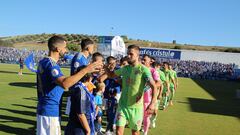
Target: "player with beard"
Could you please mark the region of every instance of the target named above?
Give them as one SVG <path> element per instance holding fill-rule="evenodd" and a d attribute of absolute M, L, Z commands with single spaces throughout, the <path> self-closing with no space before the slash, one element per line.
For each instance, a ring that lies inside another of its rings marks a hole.
<path fill-rule="evenodd" d="M 155 85 L 155 83 L 152 77 L 151 73 L 148 68 L 141 64 L 139 60 L 140 49 L 138 46 L 134 45 L 129 45 L 128 48 L 127 54 L 128 60 L 129 65 L 123 67 L 117 70 L 111 72 L 109 69 L 106 69 L 106 73 L 105 73 L 99 78 L 100 82 L 102 82 L 107 78 L 113 78 L 117 77 L 122 76 L 122 96 L 121 96 L 119 101 L 119 105 L 117 109 L 117 119 L 116 123 L 117 129 L 117 135 L 123 135 L 124 133 L 124 129 L 127 122 L 129 127 L 132 131 L 132 135 L 138 135 L 140 134 L 139 129 L 140 131 L 143 120 L 143 100 L 144 88 L 147 83 L 151 88 L 152 90 L 152 97 L 151 102 L 147 108 L 147 110 L 146 108 L 147 113 L 152 114 L 155 108 L 155 105 L 157 97 L 157 89 Z"/>

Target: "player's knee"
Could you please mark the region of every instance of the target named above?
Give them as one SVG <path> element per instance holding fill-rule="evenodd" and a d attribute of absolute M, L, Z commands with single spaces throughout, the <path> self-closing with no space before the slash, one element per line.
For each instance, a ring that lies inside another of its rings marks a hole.
<path fill-rule="evenodd" d="M 123 133 L 124 127 L 117 126 L 117 129 L 116 134 L 119 135 L 123 135 Z"/>

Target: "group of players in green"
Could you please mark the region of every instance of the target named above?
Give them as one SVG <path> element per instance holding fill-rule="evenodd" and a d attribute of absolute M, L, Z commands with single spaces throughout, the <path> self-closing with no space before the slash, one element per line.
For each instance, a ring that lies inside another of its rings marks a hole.
<path fill-rule="evenodd" d="M 156 66 L 158 72 L 160 76 L 160 78 L 162 82 L 162 86 L 160 88 L 158 100 L 159 103 L 158 104 L 160 107 L 160 99 L 162 99 L 162 108 L 164 111 L 167 108 L 168 104 L 173 105 L 173 100 L 176 90 L 178 86 L 178 81 L 177 74 L 175 70 L 174 71 L 171 64 L 164 62 L 163 65 L 164 68 L 161 71 L 158 65 L 157 68 Z M 162 95 L 162 98 L 161 97 Z"/>
<path fill-rule="evenodd" d="M 135 135 L 139 134 L 141 129 L 145 135 L 148 133 L 148 129 L 150 124 L 150 119 L 153 129 L 156 125 L 157 112 L 160 107 L 160 101 L 161 103 L 161 109 L 165 110 L 169 105 L 173 106 L 173 100 L 178 84 L 177 73 L 173 70 L 171 65 L 167 62 L 159 63 L 154 61 L 152 57 L 148 55 L 144 55 L 141 60 L 140 55 L 140 48 L 136 45 L 129 45 L 128 48 L 127 55 L 128 65 L 114 71 L 110 71 L 106 69 L 104 74 L 100 76 L 100 82 L 108 78 L 113 78 L 120 77 L 121 79 L 122 91 L 117 110 L 117 119 L 116 123 L 117 129 L 117 134 L 122 135 L 124 132 L 125 125 L 128 124 L 128 128 L 132 129 L 132 134 Z M 142 125 L 143 124 L 144 128 L 142 130 Z M 150 92 L 150 94 L 145 94 Z"/>

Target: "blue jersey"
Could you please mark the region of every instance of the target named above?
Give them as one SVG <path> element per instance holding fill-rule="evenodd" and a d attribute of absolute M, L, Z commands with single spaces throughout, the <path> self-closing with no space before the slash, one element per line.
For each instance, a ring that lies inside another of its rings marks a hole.
<path fill-rule="evenodd" d="M 85 114 L 86 117 L 89 125 L 91 129 L 91 135 L 94 135 L 94 121 L 95 111 L 94 96 L 90 93 L 88 91 L 86 87 L 80 82 L 75 85 L 73 93 L 71 95 L 71 109 L 69 117 L 69 122 L 71 126 L 72 124 L 72 128 L 78 128 L 83 129 L 82 125 L 80 122 L 77 114 Z"/>
<path fill-rule="evenodd" d="M 97 116 L 102 116 L 102 96 L 97 93 L 95 97 L 94 98 L 96 106 L 100 107 L 99 108 Z"/>
<path fill-rule="evenodd" d="M 112 96 L 112 97 L 109 98 L 107 103 L 108 107 L 108 112 L 107 110 L 108 114 L 108 115 L 115 114 L 117 109 L 117 99 L 116 98 Z"/>
<path fill-rule="evenodd" d="M 95 104 L 98 106 L 102 106 L 102 99 L 101 95 L 97 94 L 96 93 L 95 100 Z"/>
<path fill-rule="evenodd" d="M 76 53 L 71 62 L 71 69 L 70 73 L 72 76 L 75 72 L 76 74 L 77 69 L 82 66 L 88 65 L 89 64 L 89 60 L 82 54 L 80 53 Z"/>
<path fill-rule="evenodd" d="M 47 58 L 44 58 L 39 62 L 37 76 L 37 91 L 38 101 L 37 110 L 37 114 L 44 116 L 60 116 L 60 110 L 61 98 L 64 91 L 64 89 L 55 82 L 55 80 L 63 75 L 60 69 L 59 65 L 57 65 L 55 61 L 50 58 L 46 57 Z"/>
<path fill-rule="evenodd" d="M 104 98 L 108 99 L 113 92 L 116 91 L 118 92 L 116 93 L 120 93 L 121 92 L 121 88 L 119 83 L 116 81 L 118 81 L 116 77 L 115 79 L 106 79 L 104 82 L 106 86 L 104 93 Z"/>

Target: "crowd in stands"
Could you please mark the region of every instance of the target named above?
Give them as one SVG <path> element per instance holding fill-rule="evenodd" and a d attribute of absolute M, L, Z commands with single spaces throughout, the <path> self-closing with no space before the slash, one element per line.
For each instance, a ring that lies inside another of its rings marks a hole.
<path fill-rule="evenodd" d="M 174 69 L 176 70 L 179 77 L 184 77 L 197 79 L 201 79 L 222 80 L 226 80 L 233 79 L 234 73 L 234 68 L 235 64 L 234 63 L 230 64 L 225 64 L 217 62 L 194 61 L 175 60 L 163 59 L 162 59 L 161 59 L 156 60 L 162 62 L 166 61 L 172 64 Z M 4 63 L 15 64 L 19 63 L 19 60 L 21 56 L 24 60 L 29 54 L 33 53 L 35 58 L 36 63 L 45 56 L 47 56 L 48 52 L 49 51 L 43 50 L 34 50 L 20 49 L 9 47 L 0 47 L 0 63 Z M 60 62 L 59 60 L 59 65 L 63 66 L 67 66 L 69 64 L 69 60 L 61 60 Z M 74 52 L 70 52 L 70 54 L 75 54 Z"/>
<path fill-rule="evenodd" d="M 0 63 L 16 64 L 19 63 L 19 59 L 21 58 L 25 59 L 26 57 L 32 53 L 34 54 L 35 60 L 35 61 L 39 61 L 41 59 L 45 56 L 47 55 L 48 51 L 42 50 L 34 50 L 20 49 L 9 47 L 0 47 Z"/>
<path fill-rule="evenodd" d="M 234 69 L 235 65 L 234 63 L 226 64 L 221 63 L 217 62 L 196 61 L 194 61 L 172 60 L 160 59 L 161 62 L 167 61 L 172 64 L 179 77 L 184 77 L 198 79 L 202 79 L 221 80 L 226 80 L 233 79 L 234 75 Z"/>
<path fill-rule="evenodd" d="M 24 59 L 28 56 L 33 53 L 34 55 L 34 60 L 36 63 L 44 57 L 48 55 L 48 51 L 46 50 L 32 50 L 24 49 L 20 49 L 9 47 L 0 47 L 0 63 L 15 64 L 19 64 L 19 60 L 20 58 Z M 58 64 L 62 66 L 66 66 L 69 65 L 70 62 L 71 61 L 62 59 L 63 60 L 60 60 Z M 73 52 L 67 52 L 70 54 L 76 54 Z"/>

